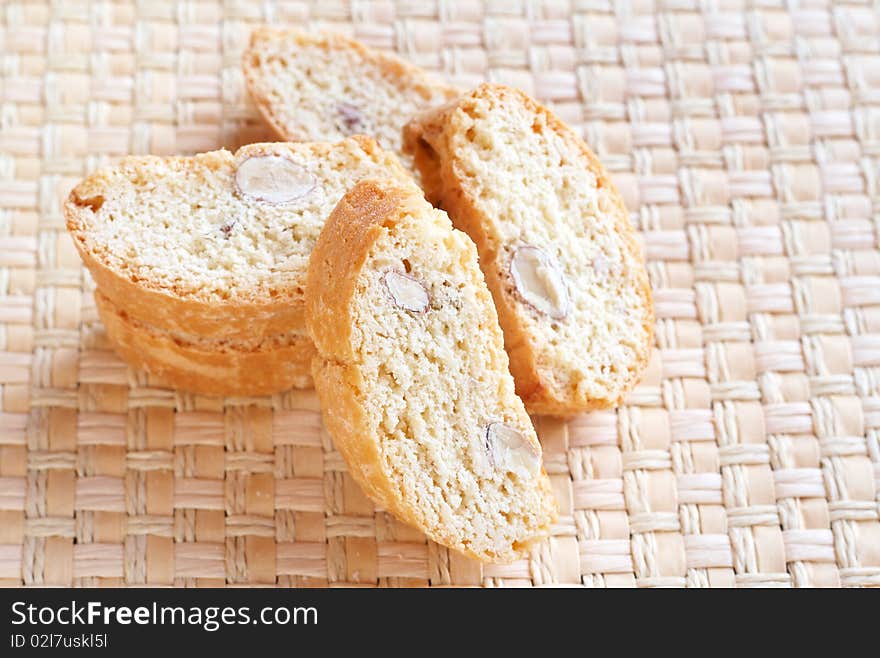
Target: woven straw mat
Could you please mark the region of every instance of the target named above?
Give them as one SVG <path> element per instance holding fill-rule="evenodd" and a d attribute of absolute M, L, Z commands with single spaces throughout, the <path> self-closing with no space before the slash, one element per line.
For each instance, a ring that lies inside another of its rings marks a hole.
<path fill-rule="evenodd" d="M 450 1 L 106 2 L 5 0 L 0 7 L 0 586 L 217 585 L 760 586 L 880 586 L 880 250 L 880 11 L 872 2 L 697 0 L 458 2 Z M 470 86 L 487 79 L 521 87 L 551 105 L 598 152 L 620 187 L 645 246 L 656 305 L 656 348 L 646 376 L 622 408 L 568 420 L 535 418 L 561 513 L 550 539 L 517 564 L 483 566 L 433 543 L 374 507 L 351 478 L 322 425 L 315 394 L 307 390 L 254 399 L 211 399 L 169 389 L 116 358 L 96 317 L 90 281 L 65 231 L 61 203 L 77 179 L 127 154 L 195 153 L 269 138 L 245 92 L 238 60 L 253 27 L 264 23 L 332 27 Z"/>

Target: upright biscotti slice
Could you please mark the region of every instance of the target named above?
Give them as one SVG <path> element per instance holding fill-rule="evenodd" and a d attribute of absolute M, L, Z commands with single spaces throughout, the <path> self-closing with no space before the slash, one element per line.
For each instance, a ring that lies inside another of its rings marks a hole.
<path fill-rule="evenodd" d="M 416 113 L 455 98 L 459 90 L 429 75 L 423 70 L 392 55 L 371 49 L 356 41 L 334 33 L 311 33 L 295 29 L 266 29 L 254 30 L 249 48 L 243 55 L 243 71 L 248 88 L 257 106 L 269 123 L 284 140 L 336 140 L 354 134 L 365 134 L 375 137 L 382 147 L 401 154 L 401 126 Z"/>
<path fill-rule="evenodd" d="M 484 560 L 509 560 L 522 554 L 532 542 L 545 535 L 555 516 L 555 503 L 541 461 L 541 447 L 521 400 L 516 396 L 492 299 L 478 266 L 476 248 L 466 235 L 453 229 L 445 213 L 432 208 L 417 190 L 392 182 L 363 181 L 341 200 L 325 226 L 311 257 L 306 296 L 308 330 L 319 352 L 312 372 L 327 427 L 356 480 L 375 501 L 402 520 L 416 526 L 438 542 Z"/>
<path fill-rule="evenodd" d="M 115 166 L 92 174 L 73 189 L 64 207 L 69 231 L 80 254 L 102 292 L 131 317 L 163 330 L 215 339 L 241 339 L 264 338 L 304 328 L 303 301 L 305 275 L 311 250 L 327 216 L 345 192 L 363 177 L 381 175 L 413 181 L 393 155 L 380 149 L 371 138 L 359 136 L 332 143 L 272 143 L 247 145 L 233 154 L 224 149 L 191 157 L 130 157 Z"/>
<path fill-rule="evenodd" d="M 212 340 L 193 335 L 180 335 L 160 329 L 132 318 L 97 290 L 95 296 L 98 314 L 117 353 L 129 364 L 158 376 L 171 386 L 196 393 L 215 396 L 246 396 L 267 395 L 293 388 L 312 388 L 310 369 L 316 350 L 305 332 L 290 332 L 269 337 L 246 340 L 226 339 Z"/>
<path fill-rule="evenodd" d="M 653 310 L 647 273 L 623 201 L 600 162 L 577 135 L 548 110 L 522 92 L 504 86 L 485 84 L 450 104 L 415 118 L 405 129 L 405 147 L 415 155 L 429 199 L 446 209 L 457 227 L 467 232 L 479 248 L 480 262 L 496 304 L 518 391 L 530 412 L 564 415 L 617 405 L 638 380 L 649 358 L 653 328 Z"/>

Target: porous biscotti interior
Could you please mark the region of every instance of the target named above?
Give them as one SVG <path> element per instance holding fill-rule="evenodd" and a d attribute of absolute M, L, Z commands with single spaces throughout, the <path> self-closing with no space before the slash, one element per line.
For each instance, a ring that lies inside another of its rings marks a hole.
<path fill-rule="evenodd" d="M 328 215 L 343 194 L 362 177 L 392 174 L 401 167 L 392 155 L 378 149 L 367 153 L 355 139 L 333 144 L 255 144 L 241 148 L 236 158 L 243 162 L 243 154 L 277 154 L 301 167 L 315 183 L 309 193 L 285 203 L 270 203 L 238 192 L 235 185 L 236 156 L 224 150 L 181 158 L 127 158 L 117 167 L 96 173 L 77 188 L 74 201 L 80 208 L 87 249 L 112 269 L 148 287 L 169 291 L 176 295 L 211 302 L 260 299 L 266 301 L 281 295 L 302 296 L 309 255 Z"/>
<path fill-rule="evenodd" d="M 487 454 L 486 429 L 489 422 L 503 422 L 536 442 L 533 428 L 515 391 L 491 298 L 477 265 L 475 245 L 461 232 L 453 231 L 447 215 L 426 205 L 423 213 L 409 214 L 374 244 L 359 277 L 353 305 L 352 344 L 368 389 L 363 394 L 370 423 L 380 437 L 383 466 L 397 490 L 396 497 L 417 510 L 429 530 L 478 554 L 505 558 L 547 528 L 552 504 L 537 472 L 527 476 L 494 468 Z M 429 294 L 429 309 L 416 313 L 396 306 L 383 277 L 388 270 L 407 274 L 421 283 Z"/>
<path fill-rule="evenodd" d="M 617 219 L 622 212 L 615 203 L 616 192 L 597 178 L 579 147 L 548 124 L 546 115 L 535 112 L 514 96 L 469 98 L 458 115 L 463 123 L 451 135 L 451 151 L 455 156 L 460 183 L 477 208 L 490 219 L 489 233 L 495 235 L 500 248 L 494 265 L 500 268 L 510 294 L 518 298 L 508 270 L 515 248 L 524 245 L 536 246 L 552 256 L 564 275 L 571 306 L 566 318 L 559 320 L 540 314 L 519 299 L 521 320 L 537 354 L 539 372 L 579 398 L 604 399 L 625 387 L 636 375 L 649 343 L 648 309 L 641 277 L 643 266 L 620 235 Z"/>
<path fill-rule="evenodd" d="M 245 70 L 252 88 L 268 102 L 270 112 L 287 139 L 334 140 L 354 134 L 365 134 L 374 137 L 382 147 L 401 154 L 401 127 L 413 115 L 429 107 L 440 104 L 452 97 L 451 87 L 406 68 L 380 66 L 376 59 L 368 59 L 346 39 L 333 35 L 311 34 L 299 31 L 262 30 L 254 34 L 250 50 L 246 55 Z M 381 55 L 390 62 L 396 61 L 391 55 Z"/>

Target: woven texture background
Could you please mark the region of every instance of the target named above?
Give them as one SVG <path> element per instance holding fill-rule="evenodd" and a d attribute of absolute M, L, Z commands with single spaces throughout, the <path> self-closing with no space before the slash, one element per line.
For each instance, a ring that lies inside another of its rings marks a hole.
<path fill-rule="evenodd" d="M 872 2 L 695 0 L 459 2 L 447 1 L 107 2 L 3 0 L 0 11 L 0 585 L 321 585 L 880 586 L 880 250 L 880 10 Z M 469 85 L 487 79 L 519 86 L 547 102 L 582 133 L 612 171 L 644 239 L 657 310 L 656 350 L 646 377 L 623 408 L 570 420 L 536 419 L 562 514 L 552 536 L 530 559 L 508 566 L 482 566 L 434 544 L 373 507 L 354 484 L 323 428 L 311 390 L 257 399 L 210 399 L 174 391 L 121 363 L 109 348 L 90 295 L 93 288 L 64 230 L 61 202 L 78 178 L 126 154 L 191 153 L 268 138 L 244 91 L 238 60 L 252 27 L 262 23 L 328 25 Z"/>

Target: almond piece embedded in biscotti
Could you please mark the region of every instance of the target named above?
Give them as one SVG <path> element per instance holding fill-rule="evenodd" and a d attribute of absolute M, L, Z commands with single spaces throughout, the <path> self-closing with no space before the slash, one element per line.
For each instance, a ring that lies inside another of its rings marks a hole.
<path fill-rule="evenodd" d="M 429 296 L 423 285 L 416 278 L 392 270 L 385 273 L 384 278 L 385 285 L 394 303 L 398 307 L 414 313 L 421 313 L 427 311 L 429 304 Z"/>
<path fill-rule="evenodd" d="M 257 105 L 280 134 L 291 140 L 333 141 L 354 134 L 370 134 L 385 148 L 399 153 L 401 149 L 401 128 L 407 119 L 431 107 L 445 103 L 458 95 L 458 90 L 419 68 L 387 52 L 375 50 L 340 34 L 295 28 L 266 28 L 255 29 L 251 34 L 250 44 L 242 61 L 245 83 Z"/>
<path fill-rule="evenodd" d="M 534 476 L 540 467 L 541 455 L 535 448 L 520 432 L 501 422 L 492 422 L 485 429 L 485 444 L 491 462 L 494 468 L 504 471 L 510 471 L 521 475 Z"/>
<path fill-rule="evenodd" d="M 282 156 L 270 154 L 250 157 L 240 163 L 235 171 L 235 184 L 241 194 L 266 203 L 277 204 L 287 203 L 306 196 L 315 188 L 316 180 L 305 168 Z"/>
<path fill-rule="evenodd" d="M 569 303 L 565 280 L 559 269 L 548 254 L 540 248 L 528 245 L 519 247 L 515 250 L 510 267 L 510 272 L 517 290 L 522 299 L 539 312 L 555 319 L 563 319 L 568 315 Z"/>
<path fill-rule="evenodd" d="M 341 102 L 337 106 L 337 113 L 346 134 L 352 134 L 363 129 L 364 117 L 361 111 L 355 106 L 349 103 Z"/>

